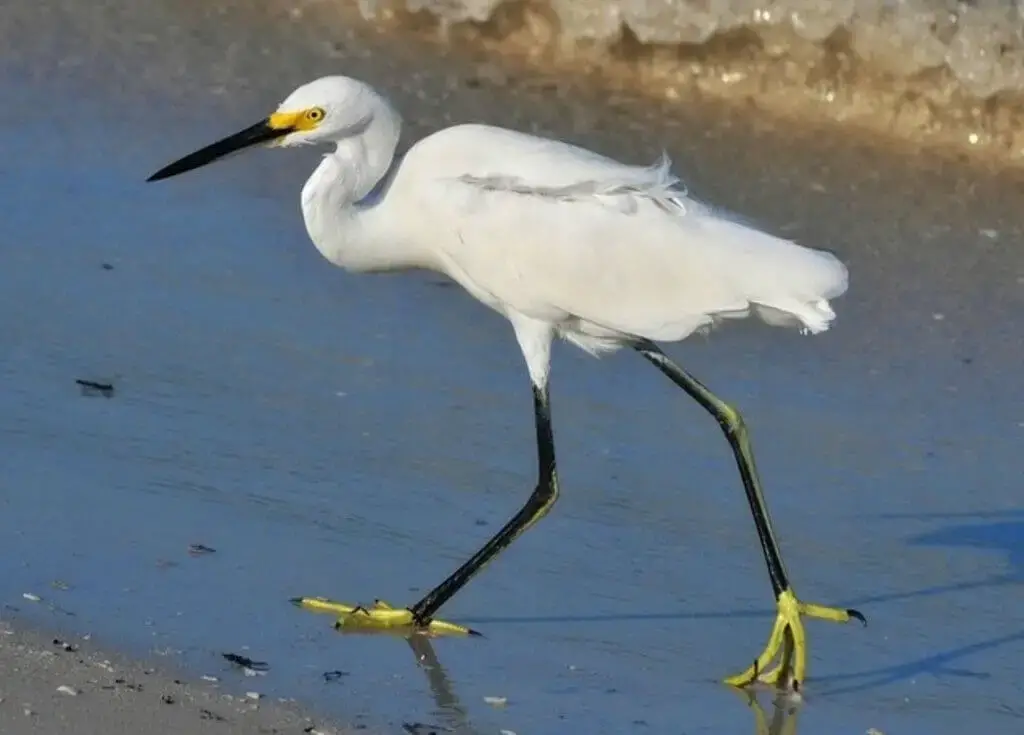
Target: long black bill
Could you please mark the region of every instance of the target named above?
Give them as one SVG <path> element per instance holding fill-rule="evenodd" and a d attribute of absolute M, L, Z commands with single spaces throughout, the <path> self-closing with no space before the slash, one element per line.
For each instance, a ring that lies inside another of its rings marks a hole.
<path fill-rule="evenodd" d="M 180 159 L 164 167 L 149 177 L 148 182 L 157 181 L 181 174 L 206 165 L 223 158 L 230 154 L 252 146 L 273 141 L 291 132 L 292 128 L 272 128 L 268 120 L 263 120 L 255 125 L 207 146 Z"/>

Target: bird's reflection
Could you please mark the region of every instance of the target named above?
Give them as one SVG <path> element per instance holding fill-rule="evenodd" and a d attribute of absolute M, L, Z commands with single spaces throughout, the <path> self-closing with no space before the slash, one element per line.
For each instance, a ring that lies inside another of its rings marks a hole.
<path fill-rule="evenodd" d="M 735 691 L 754 714 L 755 724 L 755 735 L 796 735 L 799 710 L 799 705 L 782 694 L 778 694 L 772 701 L 772 713 L 769 717 L 754 691 L 736 689 Z"/>
<path fill-rule="evenodd" d="M 437 654 L 430 636 L 418 633 L 398 634 L 392 631 L 391 636 L 404 639 L 413 654 L 417 667 L 424 672 L 429 690 L 435 704 L 435 714 L 442 721 L 435 723 L 404 723 L 403 730 L 411 735 L 424 735 L 441 732 L 463 735 L 477 735 L 478 731 L 473 727 L 467 711 L 452 685 L 452 681 Z M 754 735 L 797 735 L 798 702 L 785 693 L 773 688 L 770 717 L 758 697 L 758 689 L 762 691 L 768 687 L 753 689 L 737 689 L 729 687 L 754 714 Z"/>
<path fill-rule="evenodd" d="M 348 635 L 381 635 L 388 637 L 404 639 L 414 655 L 417 667 L 424 672 L 428 687 L 435 704 L 436 714 L 443 722 L 437 723 L 405 723 L 402 730 L 413 735 L 424 735 L 441 731 L 461 735 L 476 735 L 477 732 L 470 723 L 468 714 L 452 686 L 451 680 L 439 659 L 431 640 L 431 636 L 417 632 L 408 632 L 395 629 L 369 632 L 365 630 L 346 630 L 340 627 L 337 632 Z"/>
<path fill-rule="evenodd" d="M 430 691 L 438 712 L 451 732 L 471 734 L 476 732 L 471 725 L 466 711 L 452 687 L 451 680 L 438 657 L 429 636 L 413 634 L 405 638 L 415 657 L 418 667 L 424 671 Z"/>

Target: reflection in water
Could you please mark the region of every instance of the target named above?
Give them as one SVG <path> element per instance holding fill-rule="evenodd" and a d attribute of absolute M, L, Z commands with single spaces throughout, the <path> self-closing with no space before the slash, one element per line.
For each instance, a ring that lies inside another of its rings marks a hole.
<path fill-rule="evenodd" d="M 435 714 L 441 719 L 440 723 L 403 723 L 403 730 L 416 735 L 441 731 L 461 735 L 477 735 L 478 731 L 471 724 L 469 714 L 454 689 L 451 678 L 442 664 L 433 645 L 431 636 L 416 632 L 411 633 L 385 629 L 372 631 L 337 628 L 337 632 L 349 635 L 381 635 L 391 638 L 403 638 L 413 653 L 417 667 L 424 672 L 429 690 L 436 707 Z M 773 688 L 772 711 L 770 718 L 757 696 L 758 691 L 767 688 L 756 684 L 754 688 L 742 689 L 729 687 L 754 714 L 754 735 L 796 735 L 799 704 L 799 700 L 789 692 Z M 791 640 L 787 638 L 787 653 L 791 653 Z"/>
<path fill-rule="evenodd" d="M 741 697 L 746 705 L 753 711 L 755 720 L 755 735 L 796 735 L 797 731 L 798 709 L 798 704 L 784 694 L 777 694 L 772 701 L 772 714 L 770 720 L 754 691 L 735 689 L 736 693 Z"/>
<path fill-rule="evenodd" d="M 439 660 L 429 637 L 425 635 L 413 634 L 407 636 L 406 639 L 415 656 L 417 664 L 426 674 L 428 685 L 439 715 L 447 721 L 445 723 L 452 733 L 475 733 L 470 724 L 467 713 L 453 689 L 450 678 Z"/>
<path fill-rule="evenodd" d="M 474 735 L 477 731 L 471 726 L 467 711 L 454 691 L 451 679 L 442 665 L 431 642 L 431 636 L 424 633 L 399 629 L 367 629 L 336 627 L 337 632 L 346 635 L 365 635 L 404 639 L 412 651 L 417 667 L 424 672 L 430 693 L 436 708 L 435 714 L 444 721 L 439 729 L 447 732 Z M 411 733 L 434 732 L 438 730 L 438 726 L 419 723 L 405 723 L 403 727 L 405 731 Z"/>

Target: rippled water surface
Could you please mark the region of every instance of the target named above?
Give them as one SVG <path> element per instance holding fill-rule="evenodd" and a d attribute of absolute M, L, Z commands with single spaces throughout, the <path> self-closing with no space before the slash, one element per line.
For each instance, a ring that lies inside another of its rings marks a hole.
<path fill-rule="evenodd" d="M 6 206 L 0 248 L 0 600 L 42 620 L 94 632 L 133 650 L 157 650 L 233 686 L 298 697 L 333 715 L 393 730 L 413 721 L 484 733 L 756 733 L 756 710 L 715 682 L 756 655 L 771 624 L 770 589 L 731 459 L 714 423 L 639 358 L 624 354 L 598 362 L 566 347 L 556 350 L 552 392 L 564 497 L 553 513 L 452 601 L 444 613 L 485 632 L 485 639 L 420 642 L 335 635 L 327 618 L 298 611 L 286 602 L 297 593 L 408 604 L 468 555 L 520 505 L 535 481 L 529 384 L 511 332 L 499 318 L 431 276 L 347 276 L 319 258 L 302 231 L 296 194 L 317 152 L 257 152 L 158 186 L 143 179 L 166 161 L 259 118 L 297 83 L 334 67 L 400 89 L 414 71 L 428 80 L 447 60 L 403 66 L 414 50 L 350 41 L 339 57 L 320 56 L 261 16 L 203 14 L 193 18 L 114 4 L 91 10 L 118 24 L 108 48 L 82 42 L 83 29 L 103 24 L 55 1 L 17 17 L 24 43 L 10 45 L 0 129 L 8 143 L 0 184 Z M 598 111 L 602 131 L 588 140 L 610 152 L 642 159 L 663 139 L 698 191 L 804 241 L 828 245 L 850 264 L 853 282 L 833 331 L 816 338 L 741 323 L 670 351 L 746 412 L 795 589 L 808 600 L 860 607 L 871 620 L 868 629 L 811 624 L 811 673 L 797 731 L 806 735 L 880 731 L 916 735 L 1015 731 L 1022 723 L 1019 659 L 1024 649 L 1024 517 L 1020 506 L 1024 263 L 1014 175 L 971 171 L 874 150 L 738 134 L 745 122 L 705 140 L 657 126 L 638 137 Z M 553 111 L 489 92 L 468 91 L 446 98 L 401 96 L 414 131 L 442 124 L 445 116 L 541 118 Z M 272 666 L 256 683 L 225 671 L 218 652 L 242 650 Z M 114 396 L 84 395 L 75 379 L 114 383 Z M 491 696 L 508 697 L 502 710 L 484 703 Z M 193 542 L 217 553 L 192 558 Z M 242 51 L 223 42 L 245 33 Z"/>

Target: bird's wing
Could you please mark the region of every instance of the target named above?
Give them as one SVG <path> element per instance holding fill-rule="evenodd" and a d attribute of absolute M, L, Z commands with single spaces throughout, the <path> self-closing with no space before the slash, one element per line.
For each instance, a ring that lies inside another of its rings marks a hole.
<path fill-rule="evenodd" d="M 635 213 L 640 201 L 649 201 L 667 213 L 685 213 L 688 199 L 685 190 L 681 188 L 679 179 L 671 173 L 671 162 L 665 154 L 650 167 L 630 167 L 620 166 L 601 168 L 594 166 L 579 167 L 597 169 L 592 171 L 581 171 L 579 176 L 565 183 L 548 183 L 547 178 L 557 179 L 563 176 L 525 176 L 508 173 L 495 173 L 483 174 L 467 173 L 458 177 L 458 181 L 485 191 L 540 198 L 563 202 L 589 202 L 611 207 L 626 214 Z"/>
<path fill-rule="evenodd" d="M 450 128 L 427 139 L 436 149 L 443 149 L 447 164 L 437 170 L 437 179 L 455 180 L 483 191 L 498 192 L 566 202 L 596 202 L 628 213 L 636 210 L 639 201 L 648 201 L 669 212 L 685 212 L 687 204 L 697 204 L 689 199 L 684 185 L 671 169 L 671 162 L 666 152 L 650 166 L 628 165 L 586 149 L 564 142 L 482 125 L 464 125 Z"/>
<path fill-rule="evenodd" d="M 753 303 L 791 313 L 812 330 L 831 319 L 831 310 L 817 303 L 845 290 L 846 269 L 829 254 L 804 248 L 738 223 L 687 196 L 665 158 L 650 167 L 629 166 L 568 144 L 482 126 L 448 128 L 448 139 L 428 155 L 407 163 L 424 178 L 418 185 L 422 206 L 433 211 L 434 247 L 449 273 L 480 299 L 503 311 L 513 311 L 554 322 L 576 320 L 616 333 L 663 339 L 680 338 L 719 316 L 745 314 Z"/>

